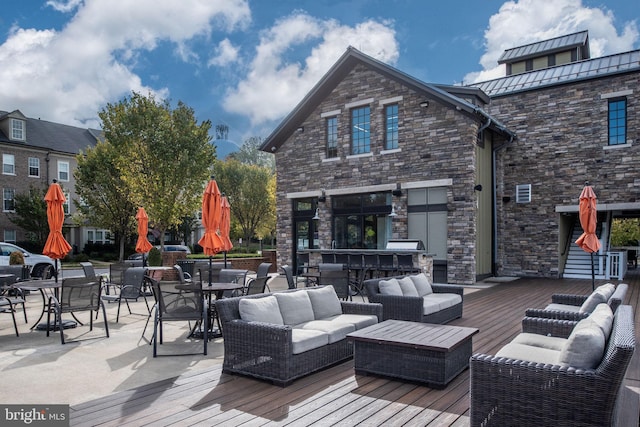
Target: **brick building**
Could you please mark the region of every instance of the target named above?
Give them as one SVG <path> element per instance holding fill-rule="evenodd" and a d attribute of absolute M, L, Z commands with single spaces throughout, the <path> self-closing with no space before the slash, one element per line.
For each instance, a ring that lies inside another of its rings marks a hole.
<path fill-rule="evenodd" d="M 424 83 L 351 47 L 262 144 L 261 149 L 275 154 L 277 169 L 277 228 L 279 264 L 294 263 L 297 250 L 311 248 L 383 248 L 391 238 L 421 239 L 434 258 L 435 281 L 465 284 L 493 275 L 567 277 L 575 232 L 579 232 L 578 197 L 586 180 L 591 182 L 599 199 L 599 235 L 603 243 L 601 262 L 605 264 L 611 219 L 618 216 L 640 216 L 638 160 L 640 50 L 596 59 L 589 58 L 588 32 L 582 32 L 506 51 L 501 59 L 507 69 L 506 77 L 469 86 L 447 86 Z"/>

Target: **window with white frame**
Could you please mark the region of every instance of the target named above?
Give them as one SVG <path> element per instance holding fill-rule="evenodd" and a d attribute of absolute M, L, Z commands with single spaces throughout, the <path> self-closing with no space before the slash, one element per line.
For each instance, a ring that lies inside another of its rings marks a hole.
<path fill-rule="evenodd" d="M 110 234 L 108 230 L 101 230 L 95 229 L 97 230 L 87 230 L 86 234 L 87 238 L 87 242 L 94 243 L 99 243 L 106 244 L 110 243 Z"/>
<path fill-rule="evenodd" d="M 3 166 L 2 173 L 6 175 L 15 175 L 15 156 L 12 154 L 3 154 L 2 159 L 3 157 Z"/>
<path fill-rule="evenodd" d="M 29 157 L 28 160 L 28 171 L 29 177 L 36 177 L 36 178 L 40 176 L 40 165 L 39 158 Z"/>
<path fill-rule="evenodd" d="M 26 139 L 25 134 L 25 123 L 23 120 L 15 119 L 11 119 L 11 139 L 16 140 L 24 141 Z"/>
<path fill-rule="evenodd" d="M 58 180 L 61 181 L 69 181 L 69 170 L 70 172 L 69 166 L 69 162 L 62 161 L 58 161 L 57 163 L 58 167 Z"/>
<path fill-rule="evenodd" d="M 15 189 L 11 188 L 4 188 L 3 191 L 3 211 L 7 212 L 11 212 L 15 211 Z"/>
<path fill-rule="evenodd" d="M 516 186 L 516 203 L 530 203 L 531 201 L 531 184 L 521 184 Z"/>
<path fill-rule="evenodd" d="M 389 150 L 398 148 L 399 134 L 399 122 L 398 118 L 399 114 L 399 109 L 398 104 L 393 104 L 385 106 L 385 123 L 386 127 L 385 136 L 385 149 Z"/>
<path fill-rule="evenodd" d="M 15 243 L 16 243 L 16 230 L 4 230 L 4 242 Z"/>

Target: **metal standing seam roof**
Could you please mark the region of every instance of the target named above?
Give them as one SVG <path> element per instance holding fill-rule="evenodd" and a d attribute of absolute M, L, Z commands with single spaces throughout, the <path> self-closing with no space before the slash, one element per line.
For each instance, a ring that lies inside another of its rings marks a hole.
<path fill-rule="evenodd" d="M 553 85 L 627 72 L 640 69 L 640 49 L 629 52 L 611 55 L 538 70 L 487 81 L 466 85 L 479 88 L 491 97 L 509 94 L 514 92 L 530 90 Z"/>
<path fill-rule="evenodd" d="M 541 54 L 555 52 L 568 49 L 574 47 L 578 47 L 582 46 L 587 49 L 584 57 L 588 59 L 588 30 L 579 32 L 521 46 L 505 50 L 497 62 L 500 64 L 523 60 L 527 58 L 535 57 Z"/>

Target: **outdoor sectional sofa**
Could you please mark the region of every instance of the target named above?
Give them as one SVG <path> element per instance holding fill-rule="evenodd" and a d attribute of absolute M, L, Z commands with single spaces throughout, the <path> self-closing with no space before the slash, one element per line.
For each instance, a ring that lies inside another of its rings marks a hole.
<path fill-rule="evenodd" d="M 600 304 L 590 316 L 578 322 L 565 320 L 527 317 L 523 319 L 523 331 L 493 356 L 485 354 L 474 354 L 470 360 L 470 425 L 487 427 L 496 426 L 547 426 L 598 427 L 615 425 L 616 404 L 626 372 L 635 348 L 635 332 L 632 306 L 620 305 L 614 315 L 607 304 Z"/>
<path fill-rule="evenodd" d="M 347 359 L 353 357 L 353 344 L 345 338 L 348 333 L 378 323 L 382 317 L 382 306 L 378 304 L 348 302 L 339 300 L 332 286 L 322 286 L 298 290 L 290 290 L 273 293 L 221 299 L 214 303 L 220 319 L 224 340 L 224 353 L 223 372 L 253 376 L 284 387 L 298 378 Z"/>
<path fill-rule="evenodd" d="M 423 273 L 401 277 L 368 279 L 363 282 L 369 302 L 380 303 L 383 307 L 383 320 L 392 319 L 429 323 L 443 324 L 462 316 L 463 306 L 463 287 L 454 285 L 431 284 L 429 279 Z M 398 281 L 399 290 L 392 281 Z"/>

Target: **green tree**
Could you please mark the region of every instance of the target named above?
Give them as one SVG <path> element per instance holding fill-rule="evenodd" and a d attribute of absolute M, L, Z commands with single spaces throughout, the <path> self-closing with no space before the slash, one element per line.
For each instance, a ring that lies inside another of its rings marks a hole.
<path fill-rule="evenodd" d="M 227 195 L 231 208 L 232 229 L 238 227 L 245 243 L 248 247 L 250 239 L 257 236 L 262 237 L 275 228 L 275 176 L 269 168 L 241 163 L 234 159 L 229 159 L 225 161 L 217 161 L 214 168 L 216 180 L 221 191 Z"/>
<path fill-rule="evenodd" d="M 258 150 L 262 142 L 262 138 L 253 136 L 245 140 L 238 152 L 230 153 L 229 157 L 239 161 L 244 164 L 264 167 L 269 169 L 275 173 L 275 157 L 273 154 Z"/>
<path fill-rule="evenodd" d="M 611 234 L 611 242 L 612 246 L 634 246 L 630 243 L 640 241 L 640 218 L 617 218 L 613 220 Z"/>
<path fill-rule="evenodd" d="M 181 223 L 184 217 L 191 215 L 199 209 L 202 192 L 209 176 L 211 167 L 215 159 L 215 148 L 211 143 L 209 132 L 211 124 L 208 120 L 198 124 L 193 110 L 181 102 L 173 111 L 167 101 L 157 101 L 153 95 L 146 96 L 133 92 L 132 96 L 123 100 L 116 104 L 109 104 L 99 114 L 102 121 L 106 140 L 115 146 L 120 154 L 118 167 L 136 203 L 146 209 L 150 223 L 160 233 L 162 245 L 165 231 Z"/>
<path fill-rule="evenodd" d="M 24 192 L 15 194 L 14 199 L 15 213 L 9 214 L 9 220 L 14 224 L 31 234 L 38 245 L 43 247 L 48 236 L 49 230 L 46 210 L 47 208 L 44 197 L 48 188 L 37 188 L 32 185 L 29 190 Z"/>
<path fill-rule="evenodd" d="M 111 144 L 107 142 L 99 142 L 95 147 L 87 149 L 86 153 L 81 153 L 76 157 L 77 165 L 74 175 L 76 182 L 76 189 L 79 199 L 73 201 L 81 215 L 81 220 L 94 226 L 109 229 L 114 235 L 116 243 L 119 248 L 119 260 L 123 261 L 124 257 L 125 244 L 134 233 L 136 224 L 135 216 L 137 209 L 129 187 L 121 175 L 117 166 L 120 160 L 120 152 Z"/>

